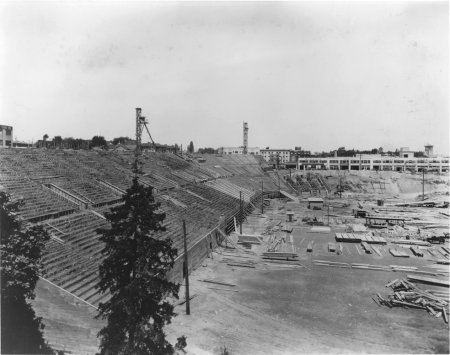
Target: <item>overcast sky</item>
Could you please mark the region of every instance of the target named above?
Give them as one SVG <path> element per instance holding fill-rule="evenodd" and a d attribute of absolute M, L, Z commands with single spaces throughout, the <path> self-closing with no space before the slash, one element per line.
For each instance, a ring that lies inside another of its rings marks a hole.
<path fill-rule="evenodd" d="M 14 2 L 0 4 L 1 51 L 0 124 L 14 125 L 14 136 L 25 141 L 42 139 L 42 135 L 89 138 L 97 134 L 109 139 L 120 136 L 134 137 L 135 107 L 140 107 L 149 120 L 152 135 L 156 142 L 187 145 L 191 139 L 196 147 L 242 146 L 242 122 L 249 123 L 249 146 L 288 148 L 297 146 L 314 151 L 331 150 L 341 146 L 358 149 L 409 147 L 421 151 L 425 143 L 432 143 L 439 153 L 449 153 L 449 2 L 274 2 L 196 2 Z"/>

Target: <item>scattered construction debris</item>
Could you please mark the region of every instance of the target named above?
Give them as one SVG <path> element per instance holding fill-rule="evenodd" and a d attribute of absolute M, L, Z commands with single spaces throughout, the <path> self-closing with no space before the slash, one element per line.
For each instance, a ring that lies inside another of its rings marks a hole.
<path fill-rule="evenodd" d="M 377 295 L 378 299 L 373 298 L 376 303 L 387 306 L 391 308 L 395 307 L 399 307 L 421 309 L 428 311 L 429 314 L 436 317 L 443 317 L 445 323 L 448 323 L 448 318 L 447 314 L 448 310 L 448 297 L 443 297 L 419 288 L 413 283 L 404 279 L 395 279 L 384 286 L 392 288 L 393 294 L 388 295 L 387 298 L 383 298 L 379 293 Z"/>
<path fill-rule="evenodd" d="M 450 287 L 450 284 L 448 280 L 443 280 L 432 278 L 417 276 L 411 275 L 407 275 L 408 280 L 409 280 L 422 283 L 430 284 L 443 287 Z"/>
<path fill-rule="evenodd" d="M 186 303 L 186 299 L 181 299 L 183 300 L 178 300 L 180 301 L 176 302 L 174 306 L 177 306 L 182 305 Z M 194 294 L 190 296 L 189 299 L 190 300 L 191 300 L 199 295 L 196 294 Z"/>

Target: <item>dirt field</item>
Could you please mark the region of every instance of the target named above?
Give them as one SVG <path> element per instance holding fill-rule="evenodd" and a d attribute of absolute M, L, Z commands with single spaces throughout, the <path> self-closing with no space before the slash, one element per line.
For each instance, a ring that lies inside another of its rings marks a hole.
<path fill-rule="evenodd" d="M 178 315 L 166 329 L 171 342 L 181 335 L 187 336 L 189 354 L 219 354 L 224 347 L 232 354 L 361 353 L 449 353 L 449 328 L 442 318 L 436 318 L 421 310 L 381 307 L 372 300 L 375 293 L 388 294 L 390 290 L 384 285 L 391 280 L 406 277 L 406 273 L 320 266 L 312 260 L 327 260 L 349 263 L 364 263 L 378 265 L 399 265 L 416 266 L 421 270 L 442 273 L 439 278 L 448 279 L 449 267 L 435 265 L 432 256 L 426 252 L 423 258 L 415 257 L 408 248 L 401 249 L 409 254 L 410 258 L 395 258 L 387 251 L 393 245 L 379 246 L 382 257 L 375 253 L 365 254 L 360 245 L 355 243 L 343 243 L 343 254 L 332 253 L 327 250 L 328 242 L 335 242 L 335 232 L 344 232 L 350 224 L 365 222 L 353 218 L 350 213 L 360 200 L 367 208 L 385 208 L 389 210 L 404 210 L 400 214 L 412 216 L 411 221 L 404 229 L 392 228 L 378 233 L 389 239 L 403 233 L 415 234 L 419 225 L 423 233 L 434 233 L 438 230 L 448 229 L 448 217 L 440 213 L 449 209 L 401 208 L 392 206 L 376 207 L 376 198 L 383 196 L 388 203 L 392 192 L 380 191 L 373 194 L 363 192 L 368 184 L 362 175 L 350 191 L 346 191 L 342 199 L 334 198 L 330 203 L 333 207 L 328 218 L 328 211 L 311 211 L 306 208 L 306 194 L 299 202 L 272 200 L 263 216 L 257 210 L 244 223 L 244 233 L 260 234 L 271 228 L 272 233 L 264 235 L 262 245 L 253 245 L 251 251 L 220 248 L 196 270 L 190 275 L 191 293 L 191 316 L 186 316 L 184 305 L 176 307 Z M 46 335 L 50 342 L 73 353 L 93 354 L 99 345 L 95 335 L 103 323 L 92 319 L 95 310 L 85 305 L 79 304 L 50 285 L 40 281 L 34 306 L 46 325 Z M 270 235 L 287 236 L 281 250 L 298 252 L 300 265 L 273 263 L 261 258 L 260 252 L 266 251 Z M 331 232 L 312 232 L 312 227 L 301 220 L 306 217 L 313 218 L 327 223 L 330 217 Z M 434 188 L 429 190 L 430 195 L 447 198 L 448 184 L 436 183 Z M 406 189 L 391 201 L 416 200 L 417 194 Z M 291 236 L 273 228 L 277 225 L 290 225 L 293 229 Z M 254 268 L 231 266 L 227 263 L 254 262 Z M 288 224 L 286 214 L 287 209 L 294 211 L 295 221 Z M 211 279 L 236 285 L 228 286 L 199 281 Z M 305 247 L 314 240 L 314 251 L 308 254 Z M 439 245 L 431 247 L 442 259 Z M 399 184 L 390 178 L 389 184 Z M 424 290 L 433 286 L 421 285 Z M 185 294 L 182 287 L 180 297 Z M 397 179 L 399 174 L 391 173 Z M 408 181 L 400 184 L 409 185 Z"/>

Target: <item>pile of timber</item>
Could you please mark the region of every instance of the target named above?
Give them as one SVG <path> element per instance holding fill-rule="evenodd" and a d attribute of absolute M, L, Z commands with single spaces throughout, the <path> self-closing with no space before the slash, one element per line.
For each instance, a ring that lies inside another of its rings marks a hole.
<path fill-rule="evenodd" d="M 239 267 L 251 268 L 255 268 L 255 264 L 253 261 L 249 260 L 242 260 L 238 259 L 238 260 L 231 258 L 224 258 L 223 257 L 222 262 L 225 262 L 228 266 Z"/>
<path fill-rule="evenodd" d="M 450 287 L 450 284 L 448 280 L 442 280 L 434 278 L 425 277 L 412 275 L 407 275 L 408 280 L 416 282 L 429 284 L 442 287 Z"/>
<path fill-rule="evenodd" d="M 396 244 L 398 244 L 414 245 L 421 246 L 430 246 L 430 243 L 425 241 L 419 240 L 415 240 L 411 239 L 409 240 L 399 239 L 398 239 L 391 240 L 391 243 Z"/>
<path fill-rule="evenodd" d="M 424 255 L 422 251 L 418 248 L 413 246 L 411 246 L 410 249 L 413 253 L 415 256 L 419 257 L 423 257 Z"/>
<path fill-rule="evenodd" d="M 357 269 L 363 269 L 381 271 L 386 271 L 391 272 L 392 270 L 390 267 L 379 265 L 364 264 L 358 263 L 352 263 L 351 266 L 352 268 Z"/>
<path fill-rule="evenodd" d="M 313 245 L 314 241 L 312 241 L 308 243 L 307 248 L 307 252 L 312 252 L 313 250 Z"/>
<path fill-rule="evenodd" d="M 390 254 L 394 256 L 395 257 L 407 257 L 408 259 L 409 255 L 408 254 L 402 251 L 400 251 L 396 249 L 390 248 L 389 250 Z"/>
<path fill-rule="evenodd" d="M 370 254 L 372 253 L 372 249 L 370 247 L 367 242 L 361 242 L 361 245 L 364 250 L 366 254 Z"/>
<path fill-rule="evenodd" d="M 339 262 L 328 261 L 324 260 L 313 260 L 313 262 L 315 265 L 324 266 L 337 267 L 344 268 L 348 268 L 351 266 L 347 263 Z"/>
<path fill-rule="evenodd" d="M 329 244 L 328 242 L 328 248 L 329 252 L 334 252 L 336 251 L 336 247 L 335 244 L 330 242 Z"/>
<path fill-rule="evenodd" d="M 238 244 L 261 244 L 263 239 L 262 236 L 256 235 L 245 234 L 242 234 L 238 235 Z"/>
<path fill-rule="evenodd" d="M 450 260 L 443 259 L 439 259 L 434 261 L 438 264 L 448 265 L 450 264 Z"/>
<path fill-rule="evenodd" d="M 391 308 L 396 307 L 412 308 L 425 310 L 430 314 L 438 318 L 442 317 L 447 324 L 448 322 L 448 307 L 449 303 L 448 297 L 443 296 L 439 293 L 434 293 L 420 289 L 415 284 L 403 279 L 395 279 L 384 286 L 391 287 L 394 292 L 385 298 L 378 293 L 376 298 L 372 299 L 379 305 L 384 305 Z"/>
<path fill-rule="evenodd" d="M 298 261 L 298 255 L 297 253 L 285 252 L 263 252 L 262 255 L 263 260 L 264 259 L 277 260 Z"/>
<path fill-rule="evenodd" d="M 341 242 L 349 242 L 358 243 L 365 242 L 371 244 L 387 244 L 387 241 L 383 237 L 375 236 L 367 234 L 345 233 L 336 233 L 335 236 L 336 241 Z"/>

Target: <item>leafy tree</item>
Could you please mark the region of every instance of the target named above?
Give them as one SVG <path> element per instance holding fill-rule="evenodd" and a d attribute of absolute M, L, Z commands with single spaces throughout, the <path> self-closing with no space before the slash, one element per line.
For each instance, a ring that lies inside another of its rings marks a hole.
<path fill-rule="evenodd" d="M 113 145 L 122 144 L 126 144 L 128 142 L 132 140 L 128 137 L 117 137 L 113 139 L 112 142 Z"/>
<path fill-rule="evenodd" d="M 194 145 L 192 141 L 191 141 L 189 145 L 187 150 L 189 154 L 190 153 L 193 154 L 194 152 Z"/>
<path fill-rule="evenodd" d="M 90 146 L 90 148 L 97 147 L 104 147 L 108 144 L 103 136 L 94 136 L 92 139 Z"/>
<path fill-rule="evenodd" d="M 152 188 L 143 186 L 138 183 L 138 159 L 136 158 L 134 166 L 135 175 L 132 184 L 124 196 L 124 204 L 111 209 L 111 212 L 105 214 L 111 225 L 111 229 L 98 229 L 105 246 L 103 253 L 105 258 L 100 267 L 100 282 L 98 286 L 101 292 L 111 291 L 111 300 L 99 305 L 99 317 L 107 320 L 107 324 L 98 334 L 101 339 L 100 354 L 171 354 L 176 350 L 165 338 L 163 327 L 171 322 L 171 318 L 175 315 L 174 308 L 166 299 L 171 296 L 178 298 L 179 285 L 166 280 L 166 273 L 173 267 L 177 251 L 172 246 L 172 239 L 157 239 L 156 234 L 166 229 L 162 224 L 166 214 L 159 212 L 160 203 L 156 202 L 152 193 Z"/>
<path fill-rule="evenodd" d="M 0 191 L 0 213 L 1 227 L 0 231 L 1 243 L 1 304 L 2 316 L 1 339 L 1 353 L 53 354 L 52 350 L 45 342 L 42 332 L 44 326 L 41 322 L 41 318 L 36 317 L 35 312 L 27 301 L 35 298 L 34 290 L 38 279 L 39 264 L 43 248 L 49 236 L 42 226 L 24 226 L 16 217 L 17 212 L 22 203 L 21 201 L 12 201 L 10 195 Z"/>
<path fill-rule="evenodd" d="M 199 148 L 198 151 L 198 153 L 203 154 L 214 154 L 218 151 L 213 148 Z"/>
<path fill-rule="evenodd" d="M 45 141 L 49 138 L 48 134 L 44 134 L 43 139 L 44 142 L 47 142 Z"/>
<path fill-rule="evenodd" d="M 53 143 L 54 147 L 60 147 L 61 149 L 62 141 L 63 141 L 61 136 L 55 136 L 53 139 Z"/>

